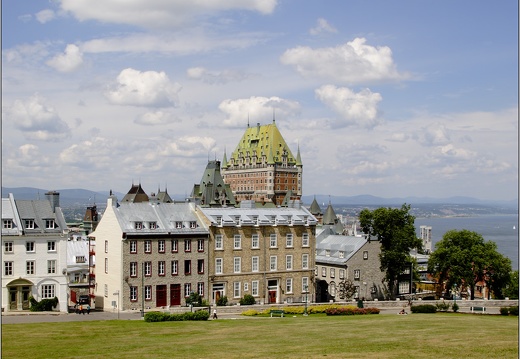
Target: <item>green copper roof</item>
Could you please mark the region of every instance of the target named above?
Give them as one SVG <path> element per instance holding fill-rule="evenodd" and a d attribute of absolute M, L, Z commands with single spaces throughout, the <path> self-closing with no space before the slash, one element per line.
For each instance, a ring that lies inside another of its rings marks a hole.
<path fill-rule="evenodd" d="M 297 164 L 301 165 L 301 158 L 297 159 L 292 153 L 274 122 L 267 125 L 259 125 L 247 128 L 239 143 L 229 158 L 234 160 L 236 164 L 241 154 L 243 157 L 251 157 L 256 156 L 258 162 L 260 162 L 263 156 L 266 156 L 268 163 L 281 163 L 284 151 L 286 152 L 288 164 Z"/>

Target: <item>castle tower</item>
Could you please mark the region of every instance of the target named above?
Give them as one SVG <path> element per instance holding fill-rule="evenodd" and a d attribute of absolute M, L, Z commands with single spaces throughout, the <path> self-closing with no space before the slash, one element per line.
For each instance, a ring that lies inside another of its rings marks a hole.
<path fill-rule="evenodd" d="M 291 199 L 300 199 L 302 195 L 302 163 L 299 148 L 296 156 L 293 155 L 273 120 L 271 124 L 266 125 L 248 126 L 236 148 L 228 158 L 226 153 L 222 164 L 222 175 L 225 182 L 229 184 L 237 202 L 244 200 L 253 200 L 260 203 L 281 206 L 287 201 L 288 193 Z"/>

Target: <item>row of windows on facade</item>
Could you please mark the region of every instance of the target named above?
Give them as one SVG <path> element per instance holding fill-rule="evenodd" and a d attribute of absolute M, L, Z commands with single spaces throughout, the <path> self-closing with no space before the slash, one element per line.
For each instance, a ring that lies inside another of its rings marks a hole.
<path fill-rule="evenodd" d="M 152 275 L 153 268 L 151 260 L 143 262 L 142 270 L 145 277 L 151 277 Z M 260 256 L 251 256 L 251 272 L 260 272 Z M 233 273 L 242 273 L 242 257 L 233 257 Z M 224 258 L 215 258 L 215 274 L 223 274 L 223 270 Z M 269 271 L 278 271 L 278 256 L 270 256 L 269 261 Z M 157 261 L 157 270 L 158 276 L 166 276 L 166 261 Z M 294 270 L 294 261 L 292 255 L 285 255 L 285 270 Z M 172 260 L 170 263 L 171 275 L 179 275 L 179 260 Z M 130 262 L 130 277 L 134 278 L 138 277 L 138 262 Z M 184 274 L 189 276 L 192 272 L 192 260 L 184 260 Z M 301 269 L 309 269 L 309 254 L 302 254 Z M 205 270 L 204 263 L 204 259 L 197 259 L 197 274 L 204 274 Z M 105 258 L 105 273 L 108 274 L 108 258 Z"/>
<path fill-rule="evenodd" d="M 231 184 L 246 185 L 262 184 L 273 183 L 273 179 L 269 178 L 270 179 L 265 179 L 237 180 L 230 180 Z M 289 180 L 287 179 L 275 179 L 275 184 L 289 184 Z M 296 180 L 294 179 L 293 178 L 291 184 L 296 184 Z M 298 180 L 298 184 L 300 184 L 302 180 Z M 272 189 L 272 186 L 270 186 L 270 189 Z M 266 189 L 266 187 L 263 188 Z"/>
<path fill-rule="evenodd" d="M 271 216 L 267 216 L 269 223 L 261 222 L 264 224 L 292 224 L 293 220 L 293 215 L 288 215 L 282 218 L 277 218 L 276 214 Z M 247 218 L 247 217 L 242 219 L 239 215 L 233 216 L 233 219 L 235 224 L 239 225 L 247 223 L 251 223 L 256 226 L 260 225 L 259 224 L 259 217 L 255 215 L 256 216 L 251 216 L 251 219 Z M 310 218 L 304 215 L 301 221 L 297 216 L 296 220 L 302 224 L 306 224 Z M 222 216 L 216 216 L 215 219 L 217 226 L 222 226 L 223 222 Z M 303 234 L 303 236 L 308 236 L 308 234 Z"/>
<path fill-rule="evenodd" d="M 235 189 L 238 191 L 259 191 L 263 190 L 266 191 L 270 191 L 274 190 L 273 186 L 261 186 L 255 187 L 257 186 L 240 186 Z M 283 188 L 279 186 L 281 185 L 277 185 L 276 188 L 277 191 L 284 190 L 289 190 L 288 185 Z M 292 191 L 297 191 L 296 186 L 295 188 L 294 186 L 289 189 Z"/>
<path fill-rule="evenodd" d="M 14 261 L 4 261 L 4 276 L 14 276 Z M 25 271 L 27 275 L 36 275 L 36 261 L 32 260 L 28 260 L 25 264 L 26 264 L 26 269 Z M 57 260 L 47 260 L 47 270 L 46 274 L 57 274 Z"/>
<path fill-rule="evenodd" d="M 242 298 L 242 290 L 246 295 L 249 291 L 249 282 L 233 282 L 233 298 Z M 286 278 L 285 282 L 284 291 L 286 295 L 294 294 L 293 278 Z M 259 281 L 251 281 L 251 295 L 255 297 L 260 297 L 259 286 Z M 130 286 L 130 300 L 134 302 L 138 301 L 139 287 L 137 286 Z M 144 285 L 144 299 L 148 301 L 153 300 L 152 291 L 152 285 Z M 308 293 L 308 289 L 309 277 L 302 277 L 301 293 L 303 294 Z M 189 297 L 192 292 L 192 283 L 184 283 L 184 298 Z M 205 287 L 203 282 L 197 282 L 197 293 L 203 297 L 205 294 Z M 108 297 L 108 286 L 105 284 L 105 297 Z"/>
<path fill-rule="evenodd" d="M 354 280 L 360 280 L 361 275 L 361 271 L 359 269 L 355 269 L 354 272 Z M 345 273 L 346 273 L 345 269 L 339 269 L 339 279 L 345 279 Z M 327 267 L 322 267 L 321 276 L 323 277 L 327 277 Z M 330 269 L 329 277 L 331 278 L 335 278 L 335 268 L 330 268 L 329 271 Z M 315 276 L 318 276 L 318 266 L 316 266 L 315 269 Z"/>
<path fill-rule="evenodd" d="M 134 228 L 138 230 L 147 229 L 145 228 L 152 230 L 158 229 L 159 227 L 155 221 L 145 222 L 139 221 L 135 221 L 134 224 Z M 186 225 L 184 222 L 180 221 L 176 221 L 175 223 L 175 227 L 176 229 L 180 229 L 189 227 L 191 229 L 196 229 L 197 227 L 197 222 L 195 221 L 191 221 Z"/>
<path fill-rule="evenodd" d="M 225 177 L 229 179 L 230 178 L 247 178 L 251 177 L 255 178 L 260 177 L 272 177 L 273 172 L 256 172 L 254 173 L 249 173 L 229 174 L 225 174 Z M 294 177 L 294 173 L 282 172 L 276 172 L 275 176 L 278 177 Z M 298 173 L 298 177 L 301 177 L 301 173 Z"/>
<path fill-rule="evenodd" d="M 223 250 L 224 236 L 219 234 L 215 236 L 215 250 Z M 257 234 L 253 234 L 251 238 L 251 249 L 260 249 L 260 236 Z M 233 249 L 242 249 L 242 235 L 234 235 L 233 240 Z M 153 240 L 145 240 L 143 243 L 143 247 L 144 253 L 152 253 Z M 290 248 L 294 248 L 294 239 L 293 234 L 286 234 L 285 247 Z M 157 251 L 160 253 L 166 253 L 166 240 L 157 240 Z M 269 238 L 269 244 L 270 248 L 277 248 L 278 246 L 277 234 L 271 234 Z M 130 253 L 134 254 L 138 253 L 138 241 L 134 240 L 130 240 Z M 178 252 L 178 244 L 179 240 L 175 239 L 170 241 L 171 252 L 173 253 Z M 190 239 L 184 239 L 184 252 L 191 252 L 192 244 Z M 302 247 L 309 247 L 309 235 L 305 232 L 302 236 Z M 204 252 L 204 239 L 197 239 L 197 252 Z M 108 253 L 108 241 L 105 241 L 105 253 Z"/>
<path fill-rule="evenodd" d="M 345 256 L 345 251 L 339 251 L 338 254 L 339 258 L 344 258 Z M 368 251 L 363 251 L 363 258 L 364 260 L 368 260 Z M 325 250 L 325 255 L 326 257 L 330 257 L 331 255 L 331 250 Z"/>
<path fill-rule="evenodd" d="M 337 286 L 335 282 L 331 281 L 329 284 L 329 289 L 328 287 L 329 294 L 334 298 L 337 294 Z M 354 293 L 353 297 L 358 300 L 360 293 L 360 286 L 354 286 Z M 377 293 L 377 287 L 375 286 L 371 286 L 370 291 L 371 295 Z M 343 297 L 341 297 L 341 292 L 340 294 L 340 299 L 346 299 Z"/>
<path fill-rule="evenodd" d="M 35 229 L 39 228 L 37 224 L 34 219 L 24 219 L 23 221 L 25 230 L 26 229 Z M 6 229 L 12 229 L 16 227 L 13 220 L 11 219 L 3 219 L 3 228 Z M 54 219 L 45 219 L 45 229 L 54 229 L 58 227 Z"/>
<path fill-rule="evenodd" d="M 12 241 L 5 241 L 4 244 L 4 253 L 14 253 L 14 242 Z M 34 241 L 27 241 L 26 240 L 25 245 L 26 252 L 32 252 L 32 253 L 36 252 L 36 245 Z M 47 251 L 51 252 L 55 252 L 56 250 L 56 241 L 47 241 Z"/>

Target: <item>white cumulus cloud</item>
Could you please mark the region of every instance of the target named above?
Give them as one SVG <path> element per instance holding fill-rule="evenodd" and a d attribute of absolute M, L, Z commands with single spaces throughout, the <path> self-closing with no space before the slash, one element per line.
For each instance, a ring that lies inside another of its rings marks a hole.
<path fill-rule="evenodd" d="M 214 149 L 216 142 L 214 138 L 208 137 L 189 136 L 185 136 L 168 143 L 159 153 L 162 156 L 168 157 L 177 156 L 185 157 L 202 156 L 207 156 L 208 152 Z"/>
<path fill-rule="evenodd" d="M 35 140 L 52 141 L 61 140 L 69 136 L 70 132 L 69 126 L 60 117 L 54 108 L 46 104 L 44 99 L 38 95 L 34 95 L 26 101 L 16 100 L 11 106 L 6 109 L 5 118 L 7 121 L 12 122 L 17 129 L 23 132 L 26 138 Z"/>
<path fill-rule="evenodd" d="M 48 61 L 47 60 L 47 65 L 61 72 L 71 72 L 77 69 L 82 65 L 83 61 L 83 55 L 80 50 L 79 47 L 73 44 L 67 45 L 63 54 L 57 55 Z"/>
<path fill-rule="evenodd" d="M 178 101 L 178 93 L 182 87 L 179 84 L 171 82 L 165 72 L 147 71 L 142 72 L 131 68 L 128 68 L 121 71 L 117 78 L 116 83 L 105 95 L 112 104 L 123 105 L 161 107 L 172 107 L 177 105 Z"/>
<path fill-rule="evenodd" d="M 341 87 L 339 88 L 333 85 L 325 85 L 315 90 L 316 97 L 340 116 L 342 120 L 334 127 L 341 127 L 353 125 L 368 128 L 372 128 L 381 123 L 378 114 L 377 105 L 382 99 L 381 94 L 372 92 L 368 89 L 364 89 L 357 93 L 347 88 Z"/>
<path fill-rule="evenodd" d="M 409 78 L 409 75 L 398 72 L 394 63 L 391 49 L 385 46 L 379 47 L 370 46 L 366 44 L 366 39 L 362 38 L 357 38 L 345 44 L 333 47 L 313 49 L 309 47 L 302 46 L 286 50 L 280 59 L 282 64 L 295 66 L 294 67 L 303 77 L 316 78 L 348 84 L 354 84 L 370 82 L 389 81 L 403 80 Z"/>
<path fill-rule="evenodd" d="M 164 111 L 157 111 L 147 112 L 136 117 L 134 123 L 148 126 L 163 125 L 175 122 L 181 122 L 177 119 L 171 113 Z"/>
<path fill-rule="evenodd" d="M 288 100 L 277 97 L 269 97 L 271 98 L 253 96 L 247 99 L 225 100 L 220 103 L 219 109 L 228 116 L 223 122 L 224 126 L 237 127 L 242 127 L 250 120 L 251 124 L 258 122 L 265 123 L 267 119 L 275 117 L 284 118 L 292 116 L 300 112 L 300 106 L 298 102 Z"/>

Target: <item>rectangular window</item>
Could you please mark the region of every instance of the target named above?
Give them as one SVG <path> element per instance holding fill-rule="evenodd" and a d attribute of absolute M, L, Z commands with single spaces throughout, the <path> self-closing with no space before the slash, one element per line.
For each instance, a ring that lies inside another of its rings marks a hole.
<path fill-rule="evenodd" d="M 3 228 L 6 229 L 12 229 L 13 227 L 13 221 L 10 219 L 4 219 L 3 222 Z"/>
<path fill-rule="evenodd" d="M 51 284 L 47 285 L 42 285 L 42 298 L 45 299 L 51 299 L 55 297 L 55 286 L 54 284 Z"/>
<path fill-rule="evenodd" d="M 403 281 L 405 282 L 399 282 L 399 294 L 405 294 L 409 293 L 409 282 Z"/>
<path fill-rule="evenodd" d="M 247 282 L 245 282 L 243 288 L 244 292 L 250 291 L 249 290 L 249 286 Z"/>
<path fill-rule="evenodd" d="M 195 221 L 190 221 L 190 229 L 196 229 L 197 227 L 197 222 Z"/>
<path fill-rule="evenodd" d="M 309 280 L 309 278 L 307 277 L 302 277 L 302 292 L 308 292 L 309 288 L 308 286 Z"/>
<path fill-rule="evenodd" d="M 286 247 L 293 247 L 293 234 L 287 234 L 286 237 Z"/>
<path fill-rule="evenodd" d="M 76 263 L 86 263 L 86 257 L 84 256 L 76 256 L 75 259 Z"/>
<path fill-rule="evenodd" d="M 150 300 L 152 299 L 152 286 L 150 285 L 146 285 L 144 289 L 145 289 L 145 300 L 149 301 Z"/>
<path fill-rule="evenodd" d="M 178 275 L 178 260 L 172 260 L 171 263 L 171 271 L 172 275 Z"/>
<path fill-rule="evenodd" d="M 222 250 L 223 248 L 223 236 L 221 234 L 217 234 L 216 236 L 215 234 L 215 249 L 218 250 Z"/>
<path fill-rule="evenodd" d="M 152 251 L 152 245 L 151 240 L 145 240 L 144 243 L 144 252 L 147 253 L 151 253 Z"/>
<path fill-rule="evenodd" d="M 327 269 L 326 267 L 322 267 L 322 277 L 326 277 L 327 275 Z"/>
<path fill-rule="evenodd" d="M 135 222 L 135 229 L 137 230 L 141 230 L 143 227 L 143 223 L 141 222 Z"/>
<path fill-rule="evenodd" d="M 104 247 L 105 253 L 108 253 L 108 242 L 106 239 L 104 242 Z"/>
<path fill-rule="evenodd" d="M 197 262 L 197 270 L 198 274 L 203 274 L 204 272 L 204 259 L 198 259 Z"/>
<path fill-rule="evenodd" d="M 222 258 L 216 258 L 215 261 L 215 273 L 217 274 L 221 274 L 223 273 L 222 262 Z"/>
<path fill-rule="evenodd" d="M 35 273 L 35 262 L 33 261 L 27 261 L 26 264 L 26 274 L 29 275 L 34 275 Z"/>
<path fill-rule="evenodd" d="M 56 250 L 56 241 L 48 241 L 47 244 L 48 249 L 46 249 L 50 252 L 55 252 Z"/>
<path fill-rule="evenodd" d="M 178 241 L 177 239 L 173 239 L 172 241 L 171 239 L 171 252 L 174 253 L 178 252 Z"/>
<path fill-rule="evenodd" d="M 184 295 L 185 297 L 189 297 L 192 291 L 191 288 L 191 283 L 185 283 L 184 288 Z"/>
<path fill-rule="evenodd" d="M 259 294 L 259 281 L 252 281 L 251 284 L 251 294 L 254 296 L 258 296 Z"/>
<path fill-rule="evenodd" d="M 184 263 L 184 274 L 186 275 L 190 275 L 191 273 L 191 260 L 185 260 Z"/>
<path fill-rule="evenodd" d="M 258 272 L 259 270 L 259 257 L 257 256 L 253 256 L 252 259 L 252 272 Z"/>
<path fill-rule="evenodd" d="M 48 260 L 47 262 L 48 272 L 46 273 L 51 274 L 55 274 L 56 272 L 56 260 Z"/>
<path fill-rule="evenodd" d="M 241 296 L 241 289 L 240 291 L 241 283 L 239 282 L 234 282 L 233 285 L 234 291 L 233 289 L 233 294 L 234 298 L 240 298 Z"/>
<path fill-rule="evenodd" d="M 132 302 L 136 302 L 138 298 L 138 287 L 136 286 L 131 286 L 130 289 L 130 299 Z"/>
<path fill-rule="evenodd" d="M 105 267 L 104 269 L 106 274 L 108 274 L 108 258 L 105 258 L 104 263 L 105 261 Z"/>
<path fill-rule="evenodd" d="M 35 229 L 35 224 L 34 219 L 26 219 L 25 221 L 24 219 L 24 224 L 26 229 Z"/>
<path fill-rule="evenodd" d="M 343 251 L 339 251 L 339 258 L 344 258 L 344 256 L 345 252 Z"/>
<path fill-rule="evenodd" d="M 181 221 L 174 222 L 176 223 L 176 229 L 182 229 L 183 227 L 183 226 Z"/>
<path fill-rule="evenodd" d="M 276 271 L 277 269 L 277 256 L 270 256 L 270 271 Z"/>
<path fill-rule="evenodd" d="M 302 246 L 304 247 L 308 247 L 309 245 L 309 235 L 308 233 L 304 233 L 303 235 L 302 233 Z"/>
<path fill-rule="evenodd" d="M 363 259 L 366 260 L 368 259 L 368 251 L 363 251 Z"/>
<path fill-rule="evenodd" d="M 150 230 L 154 230 L 157 229 L 157 222 L 149 222 L 149 228 Z"/>
<path fill-rule="evenodd" d="M 144 262 L 144 273 L 146 277 L 151 277 L 152 275 L 152 263 L 151 261 L 148 261 Z"/>
<path fill-rule="evenodd" d="M 184 242 L 184 251 L 187 252 L 191 252 L 191 240 L 187 239 L 185 239 Z"/>
<path fill-rule="evenodd" d="M 27 242 L 26 243 L 26 251 L 29 252 L 35 252 L 35 242 L 31 241 Z"/>
<path fill-rule="evenodd" d="M 137 262 L 130 262 L 130 277 L 137 277 Z"/>
<path fill-rule="evenodd" d="M 165 261 L 159 261 L 158 264 L 158 275 L 161 276 L 165 276 Z"/>
<path fill-rule="evenodd" d="M 335 278 L 335 268 L 330 268 L 330 278 Z"/>
<path fill-rule="evenodd" d="M 158 252 L 161 253 L 165 253 L 165 240 L 159 240 L 158 243 Z"/>
<path fill-rule="evenodd" d="M 137 253 L 137 242 L 135 240 L 131 240 L 133 241 L 130 241 L 130 253 L 134 254 Z"/>
<path fill-rule="evenodd" d="M 293 256 L 291 255 L 286 255 L 286 270 L 292 270 L 293 268 Z"/>
<path fill-rule="evenodd" d="M 11 261 L 8 261 L 4 262 L 4 275 L 7 276 L 12 276 L 13 274 L 13 262 Z"/>
<path fill-rule="evenodd" d="M 251 247 L 254 249 L 255 249 L 259 248 L 259 235 L 257 234 L 253 234 L 252 237 L 252 243 Z"/>
<path fill-rule="evenodd" d="M 222 224 L 222 218 L 221 216 L 217 216 L 216 219 L 217 226 L 221 226 Z"/>
<path fill-rule="evenodd" d="M 197 285 L 197 291 L 200 296 L 204 296 L 204 283 L 202 282 L 198 282 Z"/>
<path fill-rule="evenodd" d="M 51 219 L 47 219 L 46 221 L 45 219 L 46 227 L 44 228 L 49 229 L 54 229 L 55 227 L 55 221 Z"/>
<path fill-rule="evenodd" d="M 241 258 L 239 257 L 234 257 L 234 273 L 240 273 L 241 271 Z"/>
<path fill-rule="evenodd" d="M 359 280 L 360 278 L 360 271 L 361 270 L 358 269 L 354 270 L 354 278 L 355 280 Z"/>
<path fill-rule="evenodd" d="M 9 241 L 5 241 L 7 242 L 4 242 L 4 252 L 7 253 L 13 253 L 14 249 L 13 251 L 13 242 Z"/>
<path fill-rule="evenodd" d="M 271 234 L 270 237 L 270 247 L 272 248 L 276 248 L 277 246 L 277 235 L 275 234 Z"/>
<path fill-rule="evenodd" d="M 286 290 L 285 288 L 286 293 L 292 293 L 293 289 L 293 282 L 292 278 L 287 278 L 286 281 Z"/>
<path fill-rule="evenodd" d="M 197 244 L 198 252 L 204 252 L 204 239 L 198 239 Z"/>
<path fill-rule="evenodd" d="M 104 284 L 104 297 L 108 298 L 108 284 Z"/>
<path fill-rule="evenodd" d="M 234 235 L 234 249 L 241 249 L 241 235 Z"/>
<path fill-rule="evenodd" d="M 308 269 L 309 267 L 309 255 L 307 254 L 302 254 L 302 269 Z"/>
<path fill-rule="evenodd" d="M 340 269 L 339 272 L 339 279 L 345 279 L 345 271 L 344 269 Z"/>

